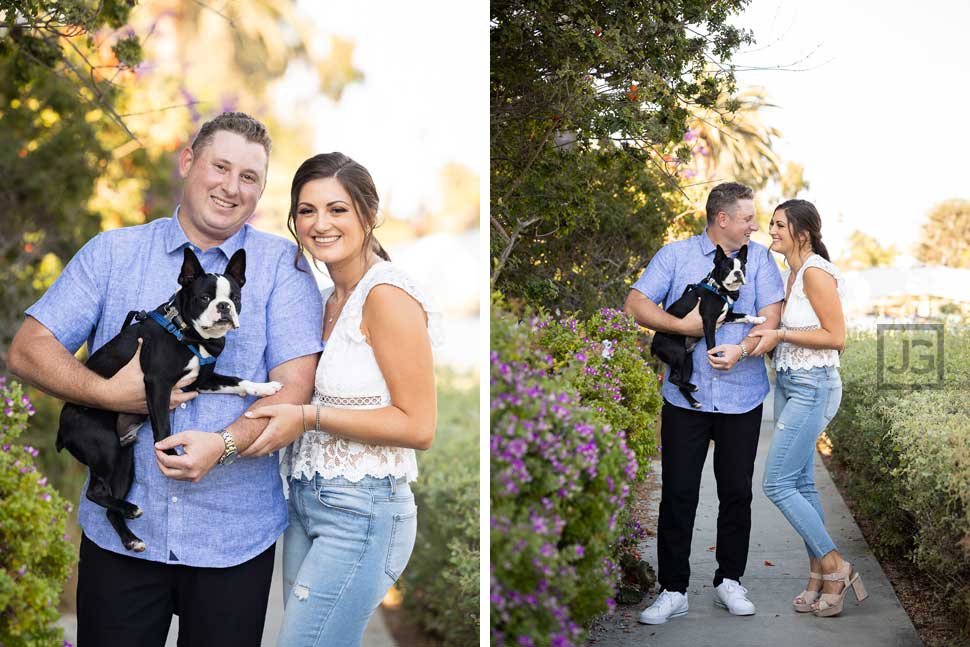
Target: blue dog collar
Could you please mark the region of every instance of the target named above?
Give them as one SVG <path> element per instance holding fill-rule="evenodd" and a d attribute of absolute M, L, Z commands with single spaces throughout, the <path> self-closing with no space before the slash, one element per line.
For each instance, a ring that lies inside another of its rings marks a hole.
<path fill-rule="evenodd" d="M 705 289 L 713 293 L 723 300 L 723 301 L 727 302 L 727 297 L 719 292 L 713 287 L 706 283 L 702 282 L 694 285 Z"/>
<path fill-rule="evenodd" d="M 175 336 L 178 341 L 183 343 L 199 360 L 200 366 L 215 363 L 216 357 L 204 357 L 200 352 L 195 345 L 183 342 L 184 336 L 172 322 L 164 317 L 156 311 L 151 311 L 147 315 L 168 332 Z"/>

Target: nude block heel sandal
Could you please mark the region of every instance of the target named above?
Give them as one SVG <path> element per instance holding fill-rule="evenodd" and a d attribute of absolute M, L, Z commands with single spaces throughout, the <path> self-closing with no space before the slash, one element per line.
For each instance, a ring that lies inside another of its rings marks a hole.
<path fill-rule="evenodd" d="M 842 570 L 836 573 L 822 575 L 822 579 L 828 581 L 842 581 L 845 585 L 839 594 L 829 593 L 824 593 L 820 595 L 814 612 L 816 616 L 821 617 L 837 616 L 842 612 L 845 598 L 850 588 L 860 602 L 867 598 L 868 594 L 859 574 L 854 570 L 849 562 L 844 562 Z"/>
<path fill-rule="evenodd" d="M 806 589 L 793 600 L 792 606 L 796 612 L 803 613 L 814 612 L 813 605 L 817 600 L 821 591 L 814 591 Z M 822 580 L 822 576 L 818 573 L 814 572 L 809 572 L 809 580 Z"/>

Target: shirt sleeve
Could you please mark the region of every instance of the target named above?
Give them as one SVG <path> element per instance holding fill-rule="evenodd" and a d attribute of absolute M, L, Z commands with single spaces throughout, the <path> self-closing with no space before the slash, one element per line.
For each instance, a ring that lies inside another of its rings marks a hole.
<path fill-rule="evenodd" d="M 282 254 L 275 283 L 267 301 L 267 342 L 265 354 L 266 366 L 270 370 L 292 359 L 320 352 L 323 347 L 322 338 L 322 304 L 320 292 L 310 271 L 300 271 L 293 266 L 295 247 L 292 252 Z"/>
<path fill-rule="evenodd" d="M 665 300 L 671 288 L 674 276 L 674 263 L 672 245 L 665 245 L 653 257 L 637 281 L 633 284 L 632 289 L 638 290 L 653 302 L 660 304 Z"/>
<path fill-rule="evenodd" d="M 757 288 L 755 308 L 756 314 L 764 307 L 783 300 L 785 293 L 784 286 L 778 266 L 769 250 L 764 249 L 761 262 L 758 268 L 758 274 L 755 284 Z"/>
<path fill-rule="evenodd" d="M 25 311 L 26 315 L 32 317 L 49 329 L 55 337 L 69 352 L 74 353 L 92 336 L 102 315 L 108 278 L 105 274 L 110 266 L 110 244 L 107 236 L 99 234 L 86 243 L 69 262 L 60 275 L 42 297 Z"/>

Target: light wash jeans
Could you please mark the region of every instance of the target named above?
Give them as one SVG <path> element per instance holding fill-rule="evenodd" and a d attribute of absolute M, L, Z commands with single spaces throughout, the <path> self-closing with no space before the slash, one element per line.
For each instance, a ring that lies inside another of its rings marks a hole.
<path fill-rule="evenodd" d="M 413 495 L 405 479 L 365 477 L 357 483 L 341 478 L 324 479 L 317 474 L 313 480 L 293 479 L 289 481 L 289 525 L 284 534 L 283 565 L 285 611 L 278 645 L 289 647 L 358 647 L 368 621 L 393 583 L 398 579 L 408 562 L 415 542 L 417 519 Z"/>
<path fill-rule="evenodd" d="M 810 557 L 820 558 L 836 548 L 824 525 L 824 515 L 814 479 L 814 459 L 816 442 L 821 433 L 837 412 L 842 398 L 842 384 L 837 366 L 796 369 L 785 369 L 777 372 L 774 407 L 776 426 L 766 465 L 763 483 L 763 492 L 777 506 L 804 541 Z"/>

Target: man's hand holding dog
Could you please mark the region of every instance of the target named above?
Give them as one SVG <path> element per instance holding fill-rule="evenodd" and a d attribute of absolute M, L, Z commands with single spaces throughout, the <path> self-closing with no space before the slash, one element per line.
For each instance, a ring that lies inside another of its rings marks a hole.
<path fill-rule="evenodd" d="M 741 347 L 737 344 L 721 344 L 707 351 L 707 357 L 710 364 L 714 369 L 723 370 L 730 370 L 739 361 L 742 354 Z"/>
<path fill-rule="evenodd" d="M 221 434 L 201 431 L 184 431 L 165 438 L 155 444 L 156 462 L 164 476 L 177 480 L 199 482 L 218 462 L 225 451 L 225 442 Z M 164 452 L 179 445 L 183 447 L 183 455 L 169 455 Z"/>
<path fill-rule="evenodd" d="M 102 402 L 102 409 L 127 413 L 148 414 L 144 376 L 140 363 L 142 342 L 139 338 L 138 343 L 138 349 L 127 364 L 123 367 L 113 376 L 102 383 L 101 392 L 98 399 Z M 182 388 L 192 383 L 193 378 L 184 378 L 175 385 L 172 391 L 170 403 L 170 410 L 194 398 L 199 394 L 195 391 L 183 392 Z"/>
<path fill-rule="evenodd" d="M 704 337 L 703 320 L 699 312 L 700 304 L 700 299 L 698 299 L 697 304 L 691 311 L 680 320 L 680 328 L 675 332 L 691 337 Z M 718 323 L 722 323 L 726 316 L 726 312 L 718 318 Z"/>

